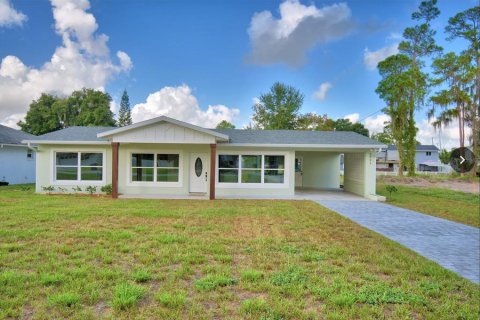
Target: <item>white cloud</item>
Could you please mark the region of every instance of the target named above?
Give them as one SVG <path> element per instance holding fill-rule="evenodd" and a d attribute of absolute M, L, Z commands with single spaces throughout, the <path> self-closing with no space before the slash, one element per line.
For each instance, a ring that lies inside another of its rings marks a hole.
<path fill-rule="evenodd" d="M 86 12 L 90 6 L 89 1 L 52 0 L 53 11 L 56 31 L 62 38 L 62 45 L 57 47 L 50 60 L 46 62 L 39 68 L 27 67 L 18 57 L 12 56 L 3 57 L 0 67 L 0 123 L 9 123 L 13 121 L 12 115 L 21 120 L 26 112 L 31 101 L 39 97 L 42 92 L 63 95 L 68 95 L 73 91 L 86 87 L 103 90 L 106 84 L 112 77 L 121 72 L 126 72 L 132 68 L 131 58 L 124 52 L 120 51 L 116 53 L 118 64 L 111 61 L 109 49 L 107 45 L 108 37 L 103 34 L 95 34 L 98 26 L 93 15 Z"/>
<path fill-rule="evenodd" d="M 16 25 L 21 26 L 27 20 L 27 16 L 24 14 L 16 10 L 15 9 L 12 5 L 9 0 L 0 0 L 0 27 L 10 27 Z"/>
<path fill-rule="evenodd" d="M 213 128 L 224 119 L 230 122 L 239 114 L 239 110 L 234 108 L 229 108 L 223 105 L 209 105 L 205 111 L 201 109 L 196 98 L 192 93 L 190 87 L 185 84 L 177 87 L 164 87 L 158 91 L 150 94 L 144 103 L 137 104 L 133 107 L 131 112 L 133 122 L 137 122 L 164 115 L 170 117 L 190 123 L 209 128 Z"/>
<path fill-rule="evenodd" d="M 314 97 L 318 100 L 320 101 L 324 101 L 326 98 L 327 92 L 332 88 L 332 84 L 329 82 L 323 82 L 319 87 L 314 93 Z"/>
<path fill-rule="evenodd" d="M 392 55 L 394 55 L 398 53 L 398 43 L 396 43 L 382 48 L 376 51 L 371 51 L 367 48 L 365 49 L 364 54 L 364 58 L 363 60 L 366 67 L 370 70 L 374 70 L 376 69 L 379 62 L 382 61 L 388 57 Z"/>
<path fill-rule="evenodd" d="M 248 61 L 258 64 L 265 65 L 282 62 L 293 67 L 297 67 L 305 62 L 305 54 L 307 50 L 318 44 L 341 38 L 350 33 L 353 29 L 354 25 L 348 5 L 344 3 L 335 4 L 318 8 L 313 4 L 309 6 L 303 5 L 297 0 L 286 0 L 279 5 L 280 18 L 275 18 L 270 11 L 264 11 L 254 14 L 248 30 L 252 51 L 248 57 Z"/>
<path fill-rule="evenodd" d="M 350 122 L 354 123 L 358 122 L 359 118 L 359 113 L 351 113 L 353 114 L 348 114 L 344 116 L 344 119 L 346 119 L 350 120 Z"/>
<path fill-rule="evenodd" d="M 364 126 L 369 130 L 370 134 L 382 132 L 384 128 L 384 123 L 388 121 L 390 121 L 390 117 L 384 114 L 380 114 L 380 115 L 368 117 L 364 120 Z"/>

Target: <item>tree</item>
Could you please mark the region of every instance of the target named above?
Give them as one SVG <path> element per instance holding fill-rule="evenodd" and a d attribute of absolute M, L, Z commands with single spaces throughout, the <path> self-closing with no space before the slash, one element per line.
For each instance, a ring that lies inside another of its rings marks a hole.
<path fill-rule="evenodd" d="M 451 151 L 445 150 L 447 149 L 442 149 L 439 154 L 439 158 L 441 162 L 441 163 L 445 164 L 449 164 L 451 156 Z"/>
<path fill-rule="evenodd" d="M 25 122 L 20 121 L 18 125 L 26 132 L 37 135 L 43 134 L 72 126 L 115 126 L 115 121 L 113 118 L 113 114 L 110 110 L 110 105 L 111 97 L 106 93 L 96 90 L 83 88 L 82 90 L 72 92 L 70 96 L 65 98 L 61 98 L 46 94 L 42 94 L 40 98 L 32 102 L 25 118 Z"/>
<path fill-rule="evenodd" d="M 447 40 L 462 39 L 468 42 L 468 48 L 460 54 L 470 61 L 469 66 L 475 81 L 473 81 L 466 87 L 471 100 L 471 104 L 466 106 L 465 120 L 467 125 L 471 127 L 472 131 L 471 142 L 476 160 L 480 157 L 480 30 L 480 6 L 476 6 L 459 13 L 449 19 L 448 24 L 445 30 L 448 35 Z"/>
<path fill-rule="evenodd" d="M 391 126 L 390 122 L 385 122 L 384 124 L 384 128 L 382 132 L 374 133 L 371 136 L 371 138 L 380 142 L 387 145 L 395 144 L 395 140 L 394 140 L 391 128 Z"/>
<path fill-rule="evenodd" d="M 420 22 L 420 24 L 405 29 L 403 36 L 404 40 L 399 45 L 399 52 L 405 55 L 410 59 L 409 72 L 404 74 L 410 78 L 403 83 L 409 87 L 408 93 L 407 114 L 407 118 L 406 135 L 404 136 L 406 149 L 405 158 L 405 163 L 409 175 L 415 175 L 415 157 L 416 128 L 414 116 L 416 111 L 423 106 L 428 84 L 425 80 L 427 76 L 421 71 L 424 64 L 421 58 L 427 57 L 439 52 L 443 49 L 436 45 L 434 37 L 437 32 L 431 28 L 430 22 L 438 16 L 440 12 L 436 6 L 437 0 L 427 0 L 421 2 L 418 10 L 412 14 L 412 19 Z"/>
<path fill-rule="evenodd" d="M 334 127 L 336 131 L 352 131 L 358 133 L 367 137 L 369 137 L 369 129 L 365 128 L 363 124 L 359 123 L 360 122 L 353 123 L 348 119 L 337 119 L 335 122 Z"/>
<path fill-rule="evenodd" d="M 128 94 L 126 90 L 125 89 L 122 95 L 119 112 L 118 121 L 118 126 L 121 127 L 125 126 L 133 124 L 132 123 L 131 114 L 129 98 Z"/>
<path fill-rule="evenodd" d="M 43 93 L 39 99 L 32 101 L 30 108 L 25 117 L 25 122 L 21 121 L 18 124 L 22 131 L 35 135 L 41 135 L 49 132 L 58 130 L 62 128 L 55 111 L 55 105 L 59 103 L 61 99 L 52 95 Z"/>
<path fill-rule="evenodd" d="M 254 105 L 253 108 L 254 113 L 252 118 L 256 124 L 256 127 L 260 129 L 295 129 L 299 110 L 303 103 L 304 96 L 298 90 L 291 86 L 276 82 L 271 88 L 269 93 L 263 94 L 259 97 L 259 102 Z"/>
<path fill-rule="evenodd" d="M 329 131 L 333 131 L 335 126 L 335 120 L 328 118 L 327 114 L 321 115 L 314 113 L 307 113 L 302 115 L 297 118 L 296 125 L 296 129 L 299 130 Z"/>
<path fill-rule="evenodd" d="M 235 129 L 235 125 L 225 120 L 222 120 L 221 122 L 217 124 L 216 129 Z"/>

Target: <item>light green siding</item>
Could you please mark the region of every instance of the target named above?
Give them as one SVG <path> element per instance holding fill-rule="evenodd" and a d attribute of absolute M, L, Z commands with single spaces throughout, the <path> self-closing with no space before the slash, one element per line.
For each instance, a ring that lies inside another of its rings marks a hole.
<path fill-rule="evenodd" d="M 375 154 L 371 151 L 360 153 L 345 153 L 344 162 L 344 187 L 346 191 L 366 197 L 371 197 L 375 196 L 376 181 L 375 162 Z"/>
<path fill-rule="evenodd" d="M 303 157 L 303 165 L 302 169 L 303 173 L 302 180 L 302 187 L 324 189 L 338 189 L 340 186 L 340 157 L 339 153 L 304 151 L 300 152 L 296 152 L 295 157 Z"/>

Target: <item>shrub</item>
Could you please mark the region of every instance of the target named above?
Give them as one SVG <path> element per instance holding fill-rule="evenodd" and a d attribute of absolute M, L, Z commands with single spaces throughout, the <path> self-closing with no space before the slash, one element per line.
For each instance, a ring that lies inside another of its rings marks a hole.
<path fill-rule="evenodd" d="M 142 286 L 127 283 L 123 283 L 116 286 L 114 291 L 114 295 L 112 301 L 112 305 L 114 309 L 119 310 L 125 310 L 133 306 L 145 295 L 146 291 Z"/>
<path fill-rule="evenodd" d="M 74 187 L 71 189 L 75 192 L 82 192 L 82 188 L 78 186 Z"/>
<path fill-rule="evenodd" d="M 55 190 L 56 189 L 52 186 L 43 186 L 41 187 L 43 191 L 48 193 L 49 194 Z"/>
<path fill-rule="evenodd" d="M 386 188 L 387 193 L 388 191 L 389 196 L 389 200 L 392 200 L 392 193 L 396 192 L 399 190 L 393 185 L 387 185 Z"/>
<path fill-rule="evenodd" d="M 96 186 L 88 186 L 85 188 L 85 192 L 86 191 L 91 195 L 93 195 L 95 192 L 96 194 L 97 188 Z"/>
<path fill-rule="evenodd" d="M 111 195 L 112 193 L 112 185 L 110 184 L 108 184 L 101 187 L 101 192 L 106 193 L 104 194 Z"/>
<path fill-rule="evenodd" d="M 64 193 L 65 193 L 69 190 L 68 189 L 63 187 L 59 187 L 57 188 L 59 192 Z"/>

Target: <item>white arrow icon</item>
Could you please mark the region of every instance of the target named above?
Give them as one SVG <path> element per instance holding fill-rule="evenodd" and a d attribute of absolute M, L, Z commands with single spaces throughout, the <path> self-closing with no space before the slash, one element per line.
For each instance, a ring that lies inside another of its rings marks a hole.
<path fill-rule="evenodd" d="M 460 164 L 462 164 L 467 160 L 462 156 L 460 156 L 461 161 Z"/>

